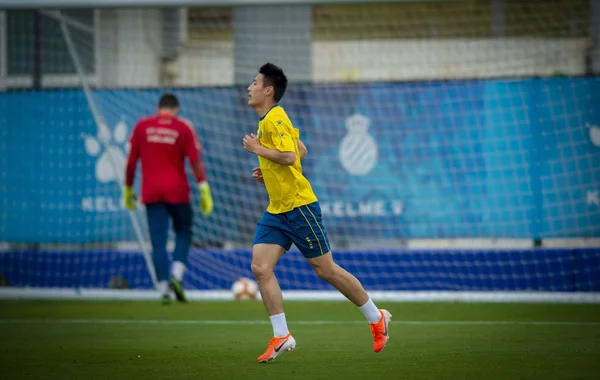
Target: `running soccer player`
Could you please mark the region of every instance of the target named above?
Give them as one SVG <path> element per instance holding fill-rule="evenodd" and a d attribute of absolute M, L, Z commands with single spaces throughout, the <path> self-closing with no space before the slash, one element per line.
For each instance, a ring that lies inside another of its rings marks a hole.
<path fill-rule="evenodd" d="M 168 289 L 172 290 L 179 302 L 186 302 L 182 282 L 191 242 L 193 218 L 193 212 L 190 203 L 190 188 L 185 171 L 184 164 L 186 156 L 192 167 L 201 196 L 200 209 L 206 218 L 212 213 L 213 202 L 203 163 L 200 156 L 201 146 L 191 123 L 184 119 L 178 117 L 179 107 L 178 99 L 173 94 L 165 94 L 159 100 L 158 113 L 138 120 L 130 139 L 130 150 L 125 174 L 124 202 L 126 207 L 131 210 L 136 208 L 137 197 L 133 190 L 137 161 L 141 158 L 142 170 L 141 202 L 145 204 L 153 252 L 152 256 L 162 302 L 169 305 L 172 301 Z M 172 276 L 169 282 L 169 261 L 166 248 L 168 232 L 169 218 L 172 220 L 176 238 L 171 271 Z"/>
<path fill-rule="evenodd" d="M 359 281 L 351 274 L 335 263 L 332 257 L 326 232 L 321 220 L 320 206 L 309 182 L 302 174 L 301 159 L 308 153 L 299 138 L 299 130 L 294 128 L 284 109 L 278 104 L 287 89 L 287 78 L 280 67 L 269 62 L 261 67 L 258 74 L 248 89 L 248 105 L 254 108 L 260 118 L 257 134 L 246 135 L 243 139 L 243 146 L 245 150 L 258 156 L 259 167 L 252 170 L 252 177 L 264 184 L 271 200 L 257 227 L 253 244 L 251 269 L 258 282 L 263 302 L 272 323 L 274 337 L 269 341 L 267 349 L 257 360 L 263 362 L 274 360 L 280 353 L 295 349 L 296 342 L 288 330 L 283 305 L 282 293 L 274 273 L 274 267 L 281 256 L 295 244 L 320 278 L 329 282 L 361 310 L 369 322 L 374 341 L 373 350 L 378 353 L 386 346 L 388 339 L 388 325 L 392 315 L 386 310 L 377 308 Z"/>

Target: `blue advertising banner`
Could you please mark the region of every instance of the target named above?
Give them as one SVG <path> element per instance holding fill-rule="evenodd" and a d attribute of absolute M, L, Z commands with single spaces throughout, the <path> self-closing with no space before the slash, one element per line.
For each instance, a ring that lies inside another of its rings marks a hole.
<path fill-rule="evenodd" d="M 573 249 L 503 250 L 492 249 L 478 250 L 414 250 L 392 249 L 370 250 L 336 250 L 336 262 L 358 277 L 368 291 L 509 291 L 600 292 L 600 250 L 596 248 L 577 248 Z M 151 289 L 153 285 L 142 255 L 134 251 L 64 251 L 26 250 L 0 252 L 0 266 L 9 286 L 24 287 L 81 288 L 108 288 L 111 280 L 117 276 L 124 278 L 132 289 Z M 241 277 L 252 278 L 250 250 L 192 249 L 184 281 L 185 289 L 210 290 L 227 290 L 235 280 Z M 300 253 L 296 249 L 284 255 L 274 271 L 283 290 L 335 290 L 332 286 L 318 277 Z"/>
<path fill-rule="evenodd" d="M 302 165 L 321 203 L 325 225 L 332 240 L 343 242 L 411 238 L 496 237 L 540 238 L 551 237 L 600 236 L 600 79 L 554 78 L 546 79 L 462 81 L 341 85 L 304 85 L 290 88 L 282 103 L 310 151 Z M 118 179 L 122 177 L 129 135 L 137 119 L 154 112 L 162 90 L 122 90 L 95 90 L 94 97 L 105 123 L 97 128 L 82 90 L 55 90 L 0 93 L 0 165 L 0 241 L 74 243 L 129 240 L 133 238 L 130 221 L 121 204 Z M 250 242 L 257 222 L 268 202 L 264 189 L 250 178 L 250 170 L 258 162 L 240 146 L 243 135 L 256 130 L 257 116 L 246 104 L 244 88 L 173 89 L 182 103 L 182 115 L 193 122 L 204 147 L 204 156 L 215 198 L 215 214 L 208 219 L 196 216 L 196 230 L 200 240 Z"/>

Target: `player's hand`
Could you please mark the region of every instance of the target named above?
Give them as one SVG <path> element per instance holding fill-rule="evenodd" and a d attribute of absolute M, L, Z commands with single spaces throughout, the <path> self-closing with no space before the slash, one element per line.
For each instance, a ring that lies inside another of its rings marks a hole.
<path fill-rule="evenodd" d="M 253 178 L 258 182 L 264 184 L 264 179 L 260 167 L 256 167 L 252 169 L 252 178 Z"/>
<path fill-rule="evenodd" d="M 125 185 L 123 192 L 123 197 L 124 205 L 125 205 L 127 209 L 132 210 L 136 209 L 137 205 L 137 201 L 138 199 L 132 187 L 126 186 Z"/>
<path fill-rule="evenodd" d="M 249 134 L 251 135 L 246 135 L 243 139 L 243 146 L 246 151 L 256 154 L 257 152 L 257 148 L 262 145 L 261 144 L 259 139 L 253 134 Z"/>
<path fill-rule="evenodd" d="M 208 217 L 212 213 L 213 207 L 213 201 L 208 182 L 204 182 L 199 184 L 199 190 L 201 199 L 200 200 L 200 209 L 204 217 Z"/>

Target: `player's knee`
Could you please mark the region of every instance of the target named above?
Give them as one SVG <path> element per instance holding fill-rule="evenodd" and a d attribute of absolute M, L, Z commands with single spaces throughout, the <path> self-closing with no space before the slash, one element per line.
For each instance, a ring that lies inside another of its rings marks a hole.
<path fill-rule="evenodd" d="M 269 265 L 265 263 L 256 262 L 252 261 L 251 268 L 252 272 L 257 280 L 260 281 L 263 279 L 267 278 L 273 274 L 273 268 Z"/>
<path fill-rule="evenodd" d="M 337 275 L 336 274 L 335 266 L 331 265 L 326 265 L 328 266 L 316 266 L 315 265 L 314 270 L 317 276 L 323 280 L 328 281 L 328 282 Z"/>

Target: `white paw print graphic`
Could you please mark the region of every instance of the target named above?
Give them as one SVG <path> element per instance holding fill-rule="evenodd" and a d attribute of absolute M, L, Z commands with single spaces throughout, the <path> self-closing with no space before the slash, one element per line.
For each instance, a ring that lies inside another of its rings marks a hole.
<path fill-rule="evenodd" d="M 98 129 L 98 136 L 84 135 L 85 147 L 87 154 L 93 157 L 98 157 L 95 168 L 95 173 L 96 179 L 102 183 L 106 183 L 117 180 L 124 175 L 124 170 L 126 163 L 126 153 L 129 149 L 129 144 L 126 144 L 127 140 L 127 132 L 128 128 L 122 119 L 112 131 L 104 124 L 100 125 Z"/>

